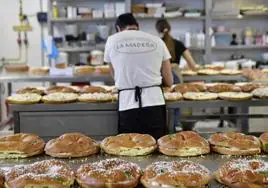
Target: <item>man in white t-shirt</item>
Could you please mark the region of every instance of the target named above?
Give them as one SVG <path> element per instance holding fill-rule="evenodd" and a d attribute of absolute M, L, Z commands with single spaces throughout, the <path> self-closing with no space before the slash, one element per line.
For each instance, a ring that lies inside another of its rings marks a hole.
<path fill-rule="evenodd" d="M 119 91 L 119 133 L 134 133 L 150 134 L 156 138 L 158 138 L 165 134 L 166 126 L 166 113 L 165 102 L 161 87 L 162 86 L 171 86 L 173 83 L 172 71 L 171 65 L 169 60 L 171 56 L 165 44 L 159 37 L 140 31 L 138 23 L 131 13 L 127 13 L 119 16 L 117 19 L 115 26 L 118 33 L 115 34 L 109 37 L 105 46 L 104 61 L 110 64 L 112 74 L 114 78 L 116 87 Z"/>

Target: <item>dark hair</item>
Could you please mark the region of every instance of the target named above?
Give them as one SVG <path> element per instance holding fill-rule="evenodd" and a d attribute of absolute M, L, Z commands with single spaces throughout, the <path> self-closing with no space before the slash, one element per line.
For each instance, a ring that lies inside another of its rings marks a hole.
<path fill-rule="evenodd" d="M 156 30 L 160 33 L 164 33 L 163 38 L 162 38 L 166 45 L 172 57 L 171 61 L 174 62 L 177 60 L 175 48 L 175 44 L 174 40 L 170 34 L 169 33 L 171 29 L 171 27 L 168 21 L 167 20 L 162 18 L 162 19 L 157 20 L 156 25 L 155 24 Z"/>
<path fill-rule="evenodd" d="M 165 30 L 168 30 L 165 32 L 169 32 L 171 29 L 171 27 L 168 21 L 167 20 L 162 18 L 163 19 L 158 19 L 155 26 L 158 32 L 164 33 Z"/>
<path fill-rule="evenodd" d="M 137 21 L 133 15 L 131 14 L 133 13 L 124 13 L 126 14 L 121 14 L 117 19 L 115 23 L 115 27 L 116 31 L 118 31 L 117 27 L 121 28 L 119 29 L 123 29 L 125 28 L 129 25 L 137 25 L 135 26 L 139 27 L 139 25 Z"/>

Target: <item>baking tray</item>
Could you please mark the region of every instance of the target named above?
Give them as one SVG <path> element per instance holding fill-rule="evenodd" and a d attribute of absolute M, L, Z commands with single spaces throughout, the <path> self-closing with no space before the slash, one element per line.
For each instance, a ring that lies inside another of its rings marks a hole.
<path fill-rule="evenodd" d="M 268 162 L 268 155 L 263 154 L 250 156 L 243 156 L 245 157 L 240 156 L 220 155 L 213 153 L 206 155 L 195 157 L 172 157 L 163 155 L 158 153 L 154 153 L 150 155 L 144 156 L 128 157 L 130 156 L 116 156 L 110 155 L 103 153 L 98 154 L 100 155 L 94 155 L 89 157 L 72 159 L 58 159 L 64 161 L 68 163 L 74 170 L 78 169 L 80 165 L 93 162 L 102 160 L 110 158 L 118 158 L 136 163 L 143 169 L 147 166 L 154 162 L 161 161 L 185 160 L 189 160 L 203 165 L 209 169 L 213 173 L 222 165 L 226 162 L 235 159 L 243 158 L 252 159 L 260 159 Z M 51 159 L 53 158 L 45 155 L 40 155 L 42 156 L 33 157 L 25 159 L 0 159 L 0 168 L 6 170 L 14 165 L 18 165 L 31 164 L 31 163 L 43 160 Z M 214 180 L 206 187 L 217 188 L 223 188 L 227 186 L 219 184 Z M 143 188 L 143 186 L 139 184 L 138 188 Z M 75 185 L 74 187 L 80 187 Z"/>

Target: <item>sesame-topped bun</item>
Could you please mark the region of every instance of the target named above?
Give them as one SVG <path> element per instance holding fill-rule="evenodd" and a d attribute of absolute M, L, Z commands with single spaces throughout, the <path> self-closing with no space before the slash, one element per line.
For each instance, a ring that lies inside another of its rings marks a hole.
<path fill-rule="evenodd" d="M 210 147 L 208 141 L 201 137 L 198 133 L 191 131 L 183 131 L 176 134 L 167 135 L 162 137 L 158 139 L 158 147 L 160 152 L 166 155 L 175 156 L 195 156 L 209 153 L 210 151 Z"/>
<path fill-rule="evenodd" d="M 26 165 L 21 165 L 15 166 L 8 171 L 5 175 L 6 182 L 5 183 L 5 187 L 10 188 L 45 188 L 43 187 L 50 188 L 69 188 L 74 183 L 75 177 L 74 173 L 72 170 L 65 162 L 56 160 L 43 160 L 45 161 L 36 162 L 32 164 Z"/>
<path fill-rule="evenodd" d="M 96 141 L 80 133 L 67 133 L 55 139 L 48 141 L 45 147 L 45 151 L 47 155 L 54 157 L 64 158 L 83 157 L 98 153 L 99 151 L 99 146 Z"/>
<path fill-rule="evenodd" d="M 98 86 L 85 86 L 79 91 L 82 93 L 107 93 L 107 90 L 105 88 Z"/>
<path fill-rule="evenodd" d="M 259 138 L 261 142 L 262 146 L 262 150 L 267 153 L 268 153 L 268 132 L 264 133 L 263 133 Z"/>
<path fill-rule="evenodd" d="M 76 174 L 77 176 L 76 180 L 82 188 L 133 188 L 138 185 L 141 174 L 141 170 L 139 166 L 133 163 L 119 159 L 108 159 L 93 163 L 85 164 L 78 169 Z"/>
<path fill-rule="evenodd" d="M 13 104 L 34 104 L 39 103 L 42 97 L 41 95 L 34 93 L 24 93 L 22 94 L 17 94 L 7 97 L 7 99 L 8 103 Z"/>
<path fill-rule="evenodd" d="M 254 90 L 253 91 L 252 93 L 254 97 L 260 98 L 263 99 L 268 99 L 268 87 L 263 87 L 265 88 L 258 88 Z"/>
<path fill-rule="evenodd" d="M 246 135 L 242 133 L 228 132 L 224 133 L 217 133 L 210 136 L 209 141 L 211 145 L 212 150 L 216 152 L 221 154 L 232 155 L 252 155 L 257 154 L 261 152 L 261 145 L 259 139 L 254 136 Z"/>
<path fill-rule="evenodd" d="M 244 82 L 239 82 L 241 83 L 236 83 L 235 86 L 237 86 L 241 88 L 241 91 L 246 92 L 251 92 L 258 88 L 262 88 L 266 86 L 265 85 L 260 83 L 256 83 Z"/>
<path fill-rule="evenodd" d="M 78 94 L 74 93 L 70 93 L 54 92 L 56 93 L 51 93 L 42 97 L 42 101 L 45 102 L 43 103 L 54 104 L 69 103 L 76 102 L 79 96 Z"/>
<path fill-rule="evenodd" d="M 237 86 L 232 85 L 234 84 L 224 83 L 208 83 L 210 84 L 206 84 L 207 88 L 208 91 L 214 93 L 229 92 L 239 92 L 242 90 Z"/>
<path fill-rule="evenodd" d="M 142 184 L 147 188 L 178 187 L 187 188 L 185 187 L 201 188 L 208 184 L 212 177 L 211 173 L 208 169 L 201 165 L 187 160 L 183 160 L 181 161 L 176 161 L 166 162 L 164 161 L 156 162 L 150 165 L 145 169 L 144 174 L 141 179 Z"/>
<path fill-rule="evenodd" d="M 267 188 L 268 186 L 268 162 L 263 161 L 255 159 L 239 159 L 237 160 L 229 161 L 219 168 L 216 172 L 216 179 L 221 183 L 226 185 L 231 188 Z"/>
<path fill-rule="evenodd" d="M 18 94 L 33 93 L 40 94 L 38 95 L 43 95 L 45 94 L 45 90 L 44 88 L 32 87 L 26 87 L 19 89 L 15 92 Z"/>
<path fill-rule="evenodd" d="M 136 156 L 141 155 L 146 155 L 152 153 L 157 147 L 156 140 L 151 136 L 147 134 L 129 133 L 127 134 L 120 134 L 116 136 L 111 136 L 104 139 L 101 144 L 101 147 L 106 153 L 116 155 Z"/>
<path fill-rule="evenodd" d="M 47 94 L 56 93 L 58 92 L 63 93 L 78 93 L 79 91 L 71 87 L 65 86 L 52 86 L 48 88 L 47 87 L 46 92 Z"/>
<path fill-rule="evenodd" d="M 115 96 L 110 93 L 85 93 L 83 94 L 82 94 L 78 97 L 78 101 L 83 102 L 110 102 L 114 100 L 115 100 Z"/>
<path fill-rule="evenodd" d="M 19 133 L 14 135 L 4 136 L 0 137 L 0 158 L 24 158 L 36 155 L 43 153 L 44 149 L 45 143 L 39 136 L 32 134 Z"/>
<path fill-rule="evenodd" d="M 187 100 L 194 100 L 198 101 L 209 100 L 216 100 L 218 98 L 218 94 L 209 92 L 187 92 L 183 94 L 184 99 Z"/>
<path fill-rule="evenodd" d="M 164 92 L 164 97 L 166 101 L 175 101 L 183 99 L 183 97 L 181 93 L 177 92 Z"/>
<path fill-rule="evenodd" d="M 192 83 L 187 83 L 183 84 L 177 84 L 173 87 L 173 91 L 175 92 L 179 92 L 179 93 L 183 94 L 187 92 L 205 92 L 206 90 L 206 88 L 204 84 Z"/>

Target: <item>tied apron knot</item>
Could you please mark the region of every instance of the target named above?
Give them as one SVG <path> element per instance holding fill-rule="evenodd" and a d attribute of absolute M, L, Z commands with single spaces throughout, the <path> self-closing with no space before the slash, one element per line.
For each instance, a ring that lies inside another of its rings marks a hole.
<path fill-rule="evenodd" d="M 142 88 L 141 88 L 138 86 L 136 86 L 135 89 L 135 101 L 139 103 L 139 108 L 143 107 L 142 106 L 142 100 L 141 96 L 142 92 Z"/>
<path fill-rule="evenodd" d="M 142 108 L 142 90 L 148 88 L 156 87 L 160 87 L 162 91 L 163 94 L 163 91 L 161 85 L 151 85 L 153 86 L 149 86 L 141 87 L 137 86 L 134 88 L 129 88 L 118 90 L 118 102 L 120 99 L 120 92 L 130 90 L 135 91 L 135 101 L 138 102 L 139 106 L 139 108 Z M 119 101 L 118 104 L 119 105 Z M 118 107 L 119 110 L 119 106 Z"/>

